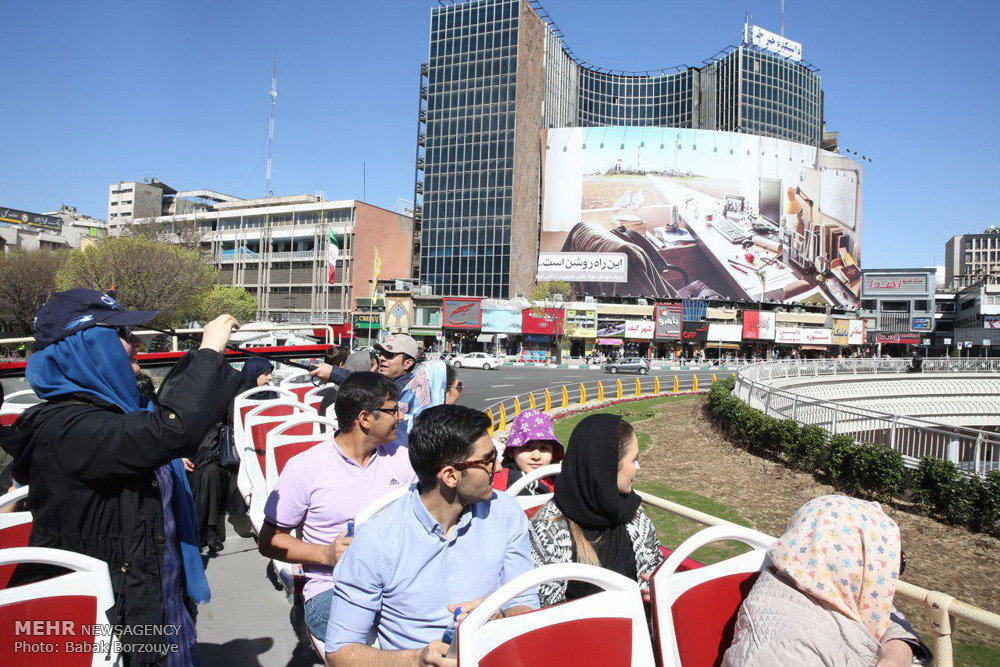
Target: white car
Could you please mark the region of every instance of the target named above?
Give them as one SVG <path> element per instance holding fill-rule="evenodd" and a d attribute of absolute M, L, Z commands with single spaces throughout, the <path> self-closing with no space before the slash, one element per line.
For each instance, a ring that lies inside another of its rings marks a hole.
<path fill-rule="evenodd" d="M 486 370 L 497 368 L 502 365 L 503 361 L 492 355 L 481 352 L 475 352 L 456 356 L 450 363 L 456 369 L 464 367 L 479 368 Z"/>

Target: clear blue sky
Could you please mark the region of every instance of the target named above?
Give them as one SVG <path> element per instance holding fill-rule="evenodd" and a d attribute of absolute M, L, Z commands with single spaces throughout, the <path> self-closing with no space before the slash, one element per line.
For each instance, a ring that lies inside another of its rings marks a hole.
<path fill-rule="evenodd" d="M 367 0 L 319 2 L 147 2 L 0 0 L 0 25 L 5 26 L 0 75 L 4 94 L 0 117 L 0 204 L 41 213 L 67 202 L 96 217 L 106 218 L 107 187 L 111 182 L 154 176 L 179 189 L 205 187 L 243 196 L 259 196 L 264 189 L 267 101 L 272 54 L 279 56 L 279 89 L 273 188 L 278 195 L 324 191 L 329 198 L 362 197 L 362 161 L 367 161 L 367 199 L 390 208 L 398 197 L 412 197 L 417 72 L 427 53 L 430 0 Z M 804 57 L 822 69 L 828 129 L 840 130 L 841 144 L 872 156 L 865 172 L 862 244 L 865 267 L 943 264 L 943 243 L 952 235 L 1000 223 L 1000 3 L 995 0 L 786 0 L 786 35 L 804 43 Z M 779 0 L 541 0 L 578 55 L 592 62 L 630 70 L 698 62 L 739 39 L 744 12 L 751 11 L 757 24 L 777 31 Z"/>

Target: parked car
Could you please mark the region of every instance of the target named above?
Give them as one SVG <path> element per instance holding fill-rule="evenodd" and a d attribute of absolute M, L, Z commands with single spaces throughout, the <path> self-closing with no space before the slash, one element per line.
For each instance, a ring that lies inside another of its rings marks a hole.
<path fill-rule="evenodd" d="M 616 374 L 620 372 L 630 372 L 644 375 L 649 372 L 650 366 L 646 359 L 639 357 L 628 357 L 608 362 L 602 365 L 602 371 Z"/>
<path fill-rule="evenodd" d="M 480 368 L 484 370 L 488 370 L 498 368 L 503 362 L 497 357 L 481 352 L 472 352 L 474 353 L 463 354 L 455 356 L 450 363 L 455 368 L 469 367 L 472 368 Z"/>

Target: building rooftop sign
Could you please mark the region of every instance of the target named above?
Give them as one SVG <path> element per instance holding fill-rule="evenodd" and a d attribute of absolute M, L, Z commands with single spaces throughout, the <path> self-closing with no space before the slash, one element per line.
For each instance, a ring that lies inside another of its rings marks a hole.
<path fill-rule="evenodd" d="M 24 227 L 49 232 L 60 233 L 62 229 L 62 224 L 60 219 L 53 216 L 28 212 L 10 208 L 0 207 L 0 226 L 7 226 Z"/>
<path fill-rule="evenodd" d="M 799 43 L 755 25 L 749 26 L 749 42 L 753 45 L 761 49 L 775 53 L 791 60 L 802 61 L 802 45 Z"/>

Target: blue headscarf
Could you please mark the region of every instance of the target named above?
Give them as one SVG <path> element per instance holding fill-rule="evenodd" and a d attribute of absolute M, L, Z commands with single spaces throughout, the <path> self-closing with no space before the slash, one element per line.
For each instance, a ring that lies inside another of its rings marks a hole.
<path fill-rule="evenodd" d="M 117 334 L 112 328 L 93 327 L 78 332 L 44 348 L 30 356 L 25 372 L 26 378 L 36 395 L 45 400 L 72 394 L 85 394 L 118 406 L 126 413 L 154 409 L 149 400 L 140 395 L 131 365 Z M 200 604 L 210 600 L 210 592 L 200 554 L 195 508 L 190 488 L 180 458 L 165 464 L 172 478 L 174 490 L 169 509 L 172 513 L 176 524 L 185 577 L 187 596 Z"/>

